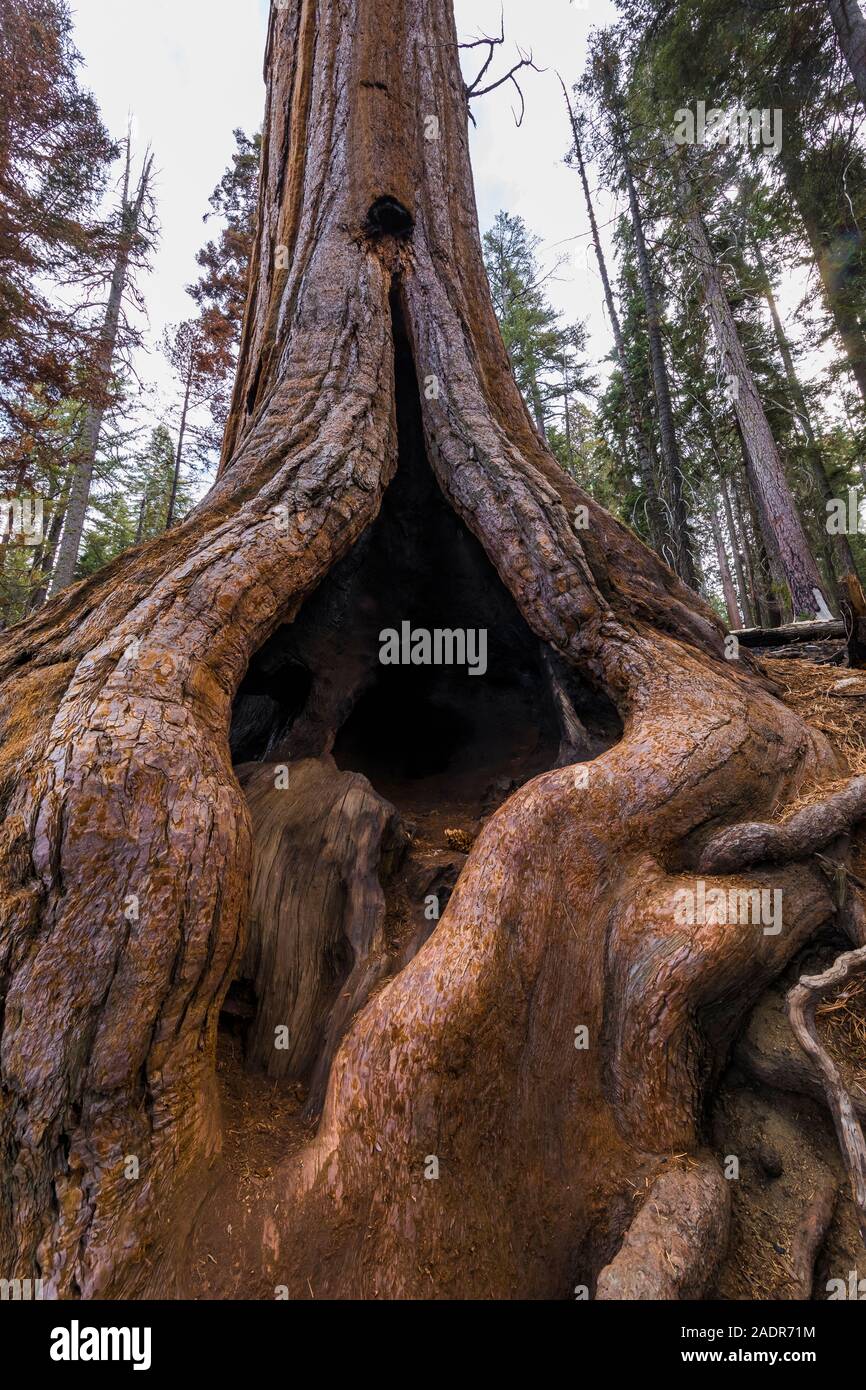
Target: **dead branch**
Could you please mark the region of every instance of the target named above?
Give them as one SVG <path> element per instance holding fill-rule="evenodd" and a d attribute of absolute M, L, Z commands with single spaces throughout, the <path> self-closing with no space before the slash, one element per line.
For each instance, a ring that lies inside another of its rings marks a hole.
<path fill-rule="evenodd" d="M 543 72 L 534 63 L 531 50 L 528 55 L 518 46 L 519 61 L 512 66 L 507 73 L 484 87 L 480 86 L 490 67 L 497 48 L 505 44 L 504 15 L 502 13 L 500 35 L 495 37 L 481 35 L 475 39 L 458 44 L 459 49 L 470 49 L 487 46 L 488 53 L 479 72 L 473 81 L 465 86 L 465 90 L 467 101 L 483 96 L 511 81 L 520 97 L 520 116 L 512 109 L 516 125 L 521 126 L 525 112 L 525 98 L 515 75 L 523 68 L 530 68 L 537 72 Z M 470 119 L 475 122 L 470 108 Z"/>
<path fill-rule="evenodd" d="M 838 992 L 855 973 L 866 968 L 866 945 L 842 955 L 820 976 L 804 976 L 790 992 L 787 999 L 788 1014 L 794 1032 L 803 1049 L 815 1064 L 821 1075 L 828 1104 L 833 1116 L 843 1158 L 849 1173 L 853 1198 L 857 1211 L 861 1237 L 866 1245 L 866 1144 L 854 1105 L 836 1065 L 819 1040 L 815 1020 L 816 1007 L 825 998 Z"/>

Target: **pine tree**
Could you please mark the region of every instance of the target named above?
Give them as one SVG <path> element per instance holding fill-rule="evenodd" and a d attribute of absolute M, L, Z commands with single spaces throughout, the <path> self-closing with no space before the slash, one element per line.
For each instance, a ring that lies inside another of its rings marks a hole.
<path fill-rule="evenodd" d="M 633 443 L 637 458 L 638 471 L 644 493 L 644 505 L 650 543 L 659 554 L 665 553 L 665 517 L 659 502 L 653 455 L 652 440 L 646 412 L 640 401 L 637 385 L 626 348 L 618 309 L 615 301 L 600 237 L 583 154 L 580 126 L 565 84 L 560 79 L 569 119 L 573 143 L 569 158 L 574 160 L 578 169 L 608 316 L 614 340 L 614 347 L 633 429 Z M 673 547 L 667 551 L 673 556 Z"/>
<path fill-rule="evenodd" d="M 62 534 L 51 580 L 50 593 L 55 594 L 70 584 L 74 576 L 90 498 L 93 473 L 99 448 L 105 414 L 113 399 L 118 365 L 118 353 L 133 335 L 124 329 L 123 304 L 131 276 L 144 263 L 153 243 L 155 233 L 152 204 L 153 156 L 148 152 L 145 156 L 136 188 L 131 187 L 132 144 L 127 139 L 122 193 L 116 215 L 117 247 L 108 288 L 108 298 L 101 327 L 91 360 L 87 365 L 88 402 L 70 484 Z"/>
<path fill-rule="evenodd" d="M 208 356 L 212 390 L 210 406 L 214 422 L 221 435 L 227 419 L 249 281 L 250 267 L 255 241 L 261 147 L 261 134 L 250 138 L 240 128 L 234 131 L 236 148 L 229 166 L 210 199 L 211 211 L 204 220 L 216 216 L 223 221 L 218 238 L 207 242 L 197 255 L 197 262 L 204 272 L 188 290 L 200 309 L 199 327 L 203 352 Z"/>
<path fill-rule="evenodd" d="M 184 516 L 192 504 L 192 492 L 183 477 L 176 478 L 177 449 L 170 432 L 163 424 L 153 428 L 146 450 L 136 463 L 134 492 L 137 496 L 137 514 L 135 543 L 152 539 L 165 531 L 174 489 L 174 512 L 179 516 Z"/>
<path fill-rule="evenodd" d="M 522 218 L 501 210 L 483 239 L 484 259 L 496 313 L 515 376 L 540 435 L 546 439 L 554 412 L 561 413 L 564 432 L 570 434 L 570 413 L 574 397 L 586 394 L 593 384 L 584 363 L 585 330 L 582 324 L 562 326 L 558 312 L 549 304 L 544 287 L 549 276 L 538 264 L 539 239 L 529 233 Z"/>
<path fill-rule="evenodd" d="M 583 89 L 597 100 L 609 128 L 612 163 L 627 197 L 638 277 L 643 298 L 661 463 L 661 501 L 668 514 L 667 540 L 672 552 L 673 568 L 688 585 L 697 587 L 697 568 L 690 535 L 688 511 L 684 500 L 683 471 L 664 345 L 662 302 L 648 244 L 644 211 L 637 191 L 637 154 L 629 125 L 626 102 L 621 87 L 620 61 L 612 34 L 601 32 L 596 36 Z"/>
<path fill-rule="evenodd" d="M 92 96 L 79 85 L 80 56 L 72 43 L 72 21 L 66 0 L 2 0 L 0 7 L 0 217 L 0 435 L 35 432 L 43 408 L 72 395 L 81 384 L 75 370 L 92 348 L 94 328 L 87 304 L 87 288 L 113 255 L 113 231 L 101 223 L 98 212 L 109 166 L 116 153 Z M 62 300 L 54 291 L 60 282 L 68 288 Z M 67 291 L 76 285 L 82 288 L 79 297 Z"/>
<path fill-rule="evenodd" d="M 215 449 L 219 447 L 214 429 L 197 421 L 197 413 L 206 405 L 212 405 L 215 392 L 219 392 L 220 375 L 214 373 L 210 342 L 205 336 L 200 321 L 190 320 L 168 328 L 163 336 L 162 350 L 176 377 L 178 396 L 175 413 L 177 418 L 174 466 L 165 517 L 166 530 L 172 526 L 179 515 L 179 501 L 185 490 L 184 468 L 191 456 L 195 466 L 204 467 Z"/>

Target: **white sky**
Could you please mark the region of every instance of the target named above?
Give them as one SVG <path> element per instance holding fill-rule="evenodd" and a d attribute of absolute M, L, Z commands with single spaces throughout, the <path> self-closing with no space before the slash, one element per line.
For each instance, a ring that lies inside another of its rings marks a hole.
<path fill-rule="evenodd" d="M 239 125 L 251 134 L 261 125 L 264 103 L 262 69 L 267 7 L 263 0 L 80 0 L 71 0 L 76 42 L 86 65 L 81 81 L 93 90 L 113 137 L 122 139 L 130 115 L 139 156 L 149 143 L 154 151 L 158 175 L 155 189 L 161 234 L 151 274 L 138 281 L 149 311 L 151 347 L 158 342 L 165 326 L 193 316 L 196 307 L 184 288 L 198 276 L 195 254 L 212 233 L 203 223 L 209 197 L 228 164 L 234 148 L 232 130 Z M 171 377 L 157 350 L 137 364 L 142 377 L 167 385 Z"/>

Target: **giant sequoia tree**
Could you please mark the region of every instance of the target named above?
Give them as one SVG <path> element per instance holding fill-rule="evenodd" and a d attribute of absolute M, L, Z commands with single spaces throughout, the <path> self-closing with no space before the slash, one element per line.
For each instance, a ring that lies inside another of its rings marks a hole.
<path fill-rule="evenodd" d="M 727 1189 L 702 1133 L 703 1104 L 750 1003 L 837 908 L 813 851 L 831 842 L 841 863 L 847 830 L 866 805 L 862 779 L 848 779 L 824 740 L 770 694 L 744 660 L 727 660 L 716 619 L 669 570 L 557 468 L 526 412 L 510 372 L 485 281 L 468 155 L 466 99 L 450 0 L 291 0 L 271 13 L 257 243 L 224 464 L 214 489 L 183 523 L 66 592 L 3 639 L 0 975 L 0 1269 L 42 1278 L 55 1296 L 99 1296 L 182 1287 L 186 1235 L 208 1205 L 206 1175 L 221 1138 L 213 1055 L 219 1010 L 243 956 L 264 770 L 234 772 L 228 742 L 238 688 L 266 644 L 300 626 L 323 664 L 286 692 L 275 760 L 292 783 L 292 756 L 323 766 L 357 690 L 353 668 L 377 662 L 378 642 L 359 620 L 350 654 L 331 641 L 322 611 L 348 604 L 362 575 L 368 609 L 401 577 L 427 573 L 432 597 L 474 555 L 485 581 L 465 590 L 482 627 L 491 602 L 510 612 L 515 653 L 537 647 L 563 719 L 563 752 L 491 815 L 470 853 L 445 913 L 421 949 L 343 990 L 341 1026 L 322 1043 L 332 1060 L 317 1136 L 284 1159 L 264 1199 L 233 1228 L 260 1262 L 262 1285 L 325 1295 L 568 1296 L 577 1278 L 589 1284 L 627 1238 L 597 1286 L 603 1296 L 700 1293 L 725 1235 Z M 784 889 L 785 930 L 679 921 L 673 895 L 699 877 L 709 886 Z M 574 706 L 580 688 L 584 710 L 616 707 L 622 735 L 594 760 Z M 645 1181 L 683 1256 L 671 1264 L 649 1205 L 636 1214 L 632 1192 Z M 380 567 L 363 565 L 388 509 L 399 514 Z M 781 826 L 765 822 L 804 795 L 809 803 Z M 315 792 L 322 822 L 340 800 Z M 507 680 L 507 649 L 500 643 L 496 678 Z"/>

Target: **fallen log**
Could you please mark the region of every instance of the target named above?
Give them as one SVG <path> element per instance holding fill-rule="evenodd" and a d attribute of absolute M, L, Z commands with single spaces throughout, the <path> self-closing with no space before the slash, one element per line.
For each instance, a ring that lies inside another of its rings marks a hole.
<path fill-rule="evenodd" d="M 824 640 L 832 638 L 846 638 L 847 634 L 845 622 L 840 618 L 828 621 L 797 622 L 773 628 L 750 628 L 732 631 L 730 635 L 736 638 L 740 644 L 749 648 L 783 646 L 793 643 Z"/>
<path fill-rule="evenodd" d="M 840 639 L 832 639 L 821 642 L 796 642 L 781 646 L 750 648 L 756 656 L 776 660 L 797 660 L 810 662 L 816 665 L 833 665 L 846 668 L 851 662 L 851 656 L 848 644 Z"/>

